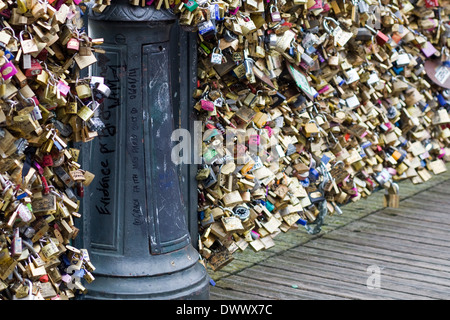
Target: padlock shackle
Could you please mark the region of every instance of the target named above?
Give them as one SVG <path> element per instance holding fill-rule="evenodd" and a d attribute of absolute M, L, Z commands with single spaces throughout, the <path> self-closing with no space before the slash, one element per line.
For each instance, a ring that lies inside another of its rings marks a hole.
<path fill-rule="evenodd" d="M 30 37 L 29 40 L 32 40 L 33 38 L 32 34 L 27 30 L 26 26 L 25 25 L 25 30 L 22 30 L 19 35 L 19 37 L 20 41 L 24 41 L 23 36 L 23 34 L 27 33 L 29 36 Z"/>
<path fill-rule="evenodd" d="M 329 24 L 328 26 L 328 21 L 332 21 L 336 26 L 336 27 L 340 26 L 339 22 L 337 22 L 334 18 L 328 17 L 324 17 L 323 24 L 324 29 L 328 32 L 326 33 L 332 34 L 334 30 L 334 28 L 330 28 Z"/>

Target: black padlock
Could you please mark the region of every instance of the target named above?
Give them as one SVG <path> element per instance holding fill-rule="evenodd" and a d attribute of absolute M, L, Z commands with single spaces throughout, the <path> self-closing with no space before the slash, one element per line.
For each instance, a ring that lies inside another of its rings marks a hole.
<path fill-rule="evenodd" d="M 279 92 L 278 91 L 275 95 L 271 96 L 273 102 L 271 106 L 273 108 L 277 107 L 278 106 L 287 99 L 286 98 L 286 97 Z"/>
<path fill-rule="evenodd" d="M 372 39 L 372 35 L 371 31 L 366 28 L 358 28 L 356 38 L 355 36 L 355 40 L 360 41 L 369 41 Z"/>

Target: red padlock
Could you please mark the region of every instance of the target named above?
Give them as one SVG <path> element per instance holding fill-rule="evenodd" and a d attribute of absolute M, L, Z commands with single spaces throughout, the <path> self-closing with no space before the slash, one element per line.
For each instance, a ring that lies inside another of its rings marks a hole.
<path fill-rule="evenodd" d="M 44 167 L 49 167 L 53 166 L 54 162 L 53 164 L 53 159 L 51 155 L 50 154 L 46 154 L 45 156 L 44 154 L 41 164 Z"/>
<path fill-rule="evenodd" d="M 78 184 L 77 182 L 77 195 L 81 198 L 85 197 L 84 196 L 84 187 L 80 181 Z"/>
<path fill-rule="evenodd" d="M 31 67 L 27 69 L 25 69 L 25 76 L 28 77 L 32 77 L 41 74 L 43 69 L 39 62 L 39 60 L 32 58 L 31 61 Z"/>
<path fill-rule="evenodd" d="M 380 31 L 377 31 L 367 25 L 365 27 L 369 30 L 375 34 L 376 40 L 379 45 L 383 45 L 389 41 L 389 37 Z"/>
<path fill-rule="evenodd" d="M 43 187 L 44 191 L 43 189 L 43 194 L 45 195 L 49 194 L 50 190 L 50 189 L 47 182 L 46 178 L 42 175 L 40 175 Z"/>
<path fill-rule="evenodd" d="M 439 4 L 438 0 L 425 0 L 425 6 L 428 8 L 435 7 L 439 6 Z"/>
<path fill-rule="evenodd" d="M 380 31 L 378 31 L 376 35 L 376 40 L 379 45 L 383 45 L 389 41 L 389 37 Z"/>

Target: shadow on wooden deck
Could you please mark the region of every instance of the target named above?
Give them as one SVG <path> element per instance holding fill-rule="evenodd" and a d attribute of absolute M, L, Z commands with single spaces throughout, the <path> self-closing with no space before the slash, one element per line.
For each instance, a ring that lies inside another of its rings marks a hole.
<path fill-rule="evenodd" d="M 411 300 L 448 299 L 450 295 L 450 169 L 417 186 L 408 181 L 400 182 L 400 208 L 383 208 L 383 192 L 376 192 L 369 197 L 343 207 L 343 214 L 325 217 L 325 226 L 318 235 L 309 235 L 303 228 L 278 235 L 275 239 L 275 246 L 267 250 L 255 253 L 249 248 L 243 252 L 235 253 L 235 260 L 218 272 L 209 271 L 211 277 L 217 284 L 211 288 L 211 300 L 242 300 L 353 299 L 392 299 Z"/>

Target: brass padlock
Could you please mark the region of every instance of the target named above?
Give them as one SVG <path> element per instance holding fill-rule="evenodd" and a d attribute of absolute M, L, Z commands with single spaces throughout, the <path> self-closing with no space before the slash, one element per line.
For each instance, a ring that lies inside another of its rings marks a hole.
<path fill-rule="evenodd" d="M 19 36 L 20 38 L 20 42 L 23 53 L 24 54 L 29 54 L 33 53 L 38 52 L 38 47 L 36 41 L 33 37 L 31 33 L 27 31 L 23 30 L 24 31 L 21 31 Z M 24 35 L 26 34 L 28 35 L 28 39 L 24 39 Z"/>

